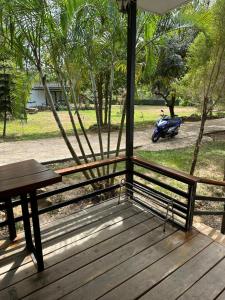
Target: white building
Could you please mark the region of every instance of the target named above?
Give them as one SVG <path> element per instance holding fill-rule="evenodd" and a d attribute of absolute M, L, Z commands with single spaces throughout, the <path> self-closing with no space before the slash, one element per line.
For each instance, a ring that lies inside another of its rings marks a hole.
<path fill-rule="evenodd" d="M 40 84 L 35 84 L 32 88 L 30 100 L 28 101 L 27 106 L 28 108 L 32 108 L 36 107 L 39 108 L 43 107 L 44 108 L 48 106 L 47 101 L 44 90 L 43 86 Z M 61 86 L 57 83 L 49 83 L 48 86 L 51 93 L 55 102 L 56 103 L 60 105 L 63 101 L 63 97 L 62 90 Z"/>

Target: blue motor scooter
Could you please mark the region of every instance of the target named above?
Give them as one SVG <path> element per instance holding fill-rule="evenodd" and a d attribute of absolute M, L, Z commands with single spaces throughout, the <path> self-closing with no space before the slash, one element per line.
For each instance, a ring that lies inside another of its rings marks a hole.
<path fill-rule="evenodd" d="M 155 143 L 159 140 L 160 136 L 162 138 L 170 137 L 171 138 L 175 137 L 178 133 L 182 122 L 182 119 L 176 116 L 174 118 L 164 115 L 164 111 L 162 110 L 161 109 L 162 114 L 161 115 L 162 118 L 161 118 L 156 122 L 154 132 L 153 130 L 152 138 L 152 142 Z"/>

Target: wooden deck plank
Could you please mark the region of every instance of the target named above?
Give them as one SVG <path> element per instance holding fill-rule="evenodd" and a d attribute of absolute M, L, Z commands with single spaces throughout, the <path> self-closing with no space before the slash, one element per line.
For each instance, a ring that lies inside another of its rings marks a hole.
<path fill-rule="evenodd" d="M 57 228 L 61 226 L 71 222 L 72 221 L 78 220 L 82 218 L 94 216 L 100 211 L 102 212 L 116 206 L 118 206 L 118 198 L 116 197 L 109 200 L 103 202 L 99 204 L 77 211 L 75 211 L 65 217 L 66 216 L 59 216 L 54 220 L 42 222 L 40 218 L 41 233 L 43 234 L 47 231 L 51 230 L 55 227 Z M 0 249 L 4 249 L 8 247 L 13 242 L 7 237 L 5 238 L 1 238 L 0 241 Z M 19 243 L 23 241 L 24 239 L 24 232 L 22 231 L 17 234 L 16 242 Z M 129 203 L 132 207 L 132 204 L 127 201 L 124 201 L 120 204 Z"/>
<path fill-rule="evenodd" d="M 43 298 L 43 293 L 45 298 L 50 299 L 48 295 L 48 289 L 53 292 L 51 296 L 59 296 L 58 291 L 56 295 L 55 285 L 55 283 L 51 284 L 57 280 L 66 282 L 66 288 L 71 288 L 71 284 L 73 287 L 73 282 L 71 282 L 71 273 L 87 265 L 87 270 L 91 262 L 96 261 L 97 265 L 105 259 L 101 258 L 124 245 L 128 248 L 127 244 L 131 247 L 129 252 L 125 251 L 124 255 L 126 258 L 129 253 L 133 254 L 134 249 L 138 249 L 152 241 L 150 241 L 145 239 L 146 234 L 150 232 L 155 228 L 159 226 L 159 221 L 152 218 L 120 234 L 80 253 L 47 269 L 42 274 L 36 274 L 0 292 L 0 298 L 9 299 L 12 292 L 17 294 L 17 298 L 24 297 L 38 289 L 48 285 L 46 289 L 43 289 L 36 293 L 32 298 L 33 299 Z M 115 260 L 103 264 L 104 268 L 110 268 L 110 265 L 114 265 L 118 263 L 118 260 L 124 258 L 117 250 L 118 256 Z M 79 281 L 79 276 L 74 278 Z M 140 243 L 141 239 L 142 235 L 142 244 Z M 92 269 L 88 271 L 88 275 Z M 92 271 L 96 271 L 95 267 Z M 69 280 L 70 284 L 67 284 Z"/>
<path fill-rule="evenodd" d="M 162 241 L 158 240 L 158 242 L 150 247 L 127 260 L 118 266 L 112 269 L 93 280 L 89 282 L 85 285 L 79 288 L 70 294 L 64 297 L 63 299 L 90 300 L 96 299 L 100 297 L 111 290 L 149 266 L 166 255 L 170 252 L 184 243 L 188 240 L 194 237 L 198 233 L 189 234 L 179 231 L 177 231 L 169 236 L 167 232 L 163 237 L 162 235 Z"/>
<path fill-rule="evenodd" d="M 79 237 L 78 231 L 76 234 L 77 241 L 67 245 L 68 246 L 62 248 L 44 256 L 45 263 L 45 267 L 47 268 L 56 264 L 95 245 L 108 239 L 137 225 L 147 220 L 152 216 L 143 212 L 133 215 L 127 214 L 132 211 L 130 207 L 129 209 L 121 212 L 118 218 L 110 220 L 111 226 L 107 227 L 109 229 L 104 231 L 105 224 L 103 223 L 98 225 L 98 228 L 93 227 L 85 232 L 81 232 Z M 11 285 L 36 273 L 36 269 L 33 264 L 33 262 L 29 262 L 24 265 L 21 264 L 21 266 L 15 270 L 15 268 L 11 268 L 11 270 L 7 272 L 7 277 L 5 273 L 0 276 L 0 289 L 6 288 L 7 286 Z M 17 258 L 19 263 L 21 259 Z M 12 258 L 11 264 L 13 264 L 13 260 Z M 98 229 L 97 233 L 95 229 Z M 15 267 L 15 261 L 14 264 Z"/>
<path fill-rule="evenodd" d="M 200 234 L 198 235 L 181 246 L 173 251 L 169 254 L 157 262 L 122 284 L 107 294 L 100 298 L 101 300 L 118 299 L 128 300 L 129 299 L 135 299 L 141 296 L 153 287 L 158 283 L 176 270 L 211 243 L 211 239 Z"/>
<path fill-rule="evenodd" d="M 144 300 L 153 299 L 155 300 L 168 299 L 172 300 L 177 298 L 188 289 L 212 268 L 225 256 L 225 247 L 222 246 L 216 243 L 211 244 L 205 249 L 196 256 L 189 261 L 159 284 L 154 288 L 152 289 L 141 298 L 139 299 Z"/>
<path fill-rule="evenodd" d="M 215 298 L 225 287 L 225 277 L 224 273 L 225 267 L 225 259 L 224 259 L 219 263 L 211 270 L 191 288 L 178 299 L 180 299 L 184 300 L 189 299 L 208 300 L 215 299 Z"/>
<path fill-rule="evenodd" d="M 122 206 L 114 205 L 110 206 L 104 209 L 100 209 L 92 212 L 89 213 L 91 214 L 82 214 L 81 216 L 79 212 L 77 217 L 76 213 L 68 216 L 69 217 L 65 217 L 57 223 L 57 220 L 52 222 L 53 223 L 41 225 L 41 231 L 43 239 L 49 235 L 49 231 L 53 232 L 62 229 L 67 226 L 71 226 L 76 223 L 77 227 L 81 227 L 84 225 L 82 224 L 87 225 L 87 220 L 89 224 L 101 218 L 112 214 L 123 209 L 127 209 L 129 207 L 135 207 L 129 202 L 125 202 L 119 205 L 121 205 Z M 14 249 L 17 244 L 23 246 L 21 245 L 25 244 L 24 232 L 23 231 L 19 233 L 18 232 L 17 238 L 14 242 L 10 242 L 9 245 L 4 245 L 6 241 L 2 240 L 1 242 L 0 253 L 1 255 L 2 251 L 1 250 L 10 250 L 10 248 Z M 1 256 L 0 259 L 2 258 Z"/>
<path fill-rule="evenodd" d="M 48 300 L 56 299 L 57 297 L 61 297 L 90 281 L 116 266 L 119 265 L 126 260 L 154 244 L 159 240 L 164 238 L 164 234 L 162 231 L 162 225 L 154 230 L 139 238 L 131 242 L 101 258 L 82 268 L 57 281 L 34 293 L 24 299 L 42 299 L 45 294 Z M 174 228 L 170 228 L 167 233 L 168 235 L 170 230 L 174 231 Z M 57 294 L 54 292 L 57 291 Z"/>
<path fill-rule="evenodd" d="M 225 300 L 225 288 L 220 295 L 215 299 L 217 300 Z"/>
<path fill-rule="evenodd" d="M 118 197 L 115 197 L 108 200 L 99 203 L 95 205 L 87 206 L 86 208 L 80 209 L 80 208 L 77 210 L 66 216 L 66 221 L 70 222 L 72 220 L 93 216 L 95 216 L 99 211 L 103 212 L 114 207 L 118 207 L 118 205 L 127 204 L 131 204 L 129 205 L 133 206 L 131 202 L 122 200 L 120 204 L 118 204 Z M 43 222 L 42 228 L 45 229 L 51 228 L 56 225 L 57 226 L 60 224 L 65 222 L 65 216 L 61 216 L 53 221 L 48 221 L 44 223 Z"/>
<path fill-rule="evenodd" d="M 43 242 L 43 251 L 44 255 L 66 246 L 75 241 L 77 241 L 91 233 L 92 234 L 107 227 L 113 224 L 120 219 L 117 218 L 124 217 L 120 215 L 125 212 L 124 218 L 137 214 L 141 212 L 141 210 L 133 206 L 125 207 L 127 206 L 121 206 L 116 208 L 111 215 L 108 210 L 106 216 L 102 215 L 102 218 L 94 219 L 92 223 L 88 222 L 91 220 L 88 220 L 87 225 L 76 228 L 75 225 L 75 230 L 70 232 L 66 234 L 63 231 L 63 226 L 62 229 L 61 236 L 53 240 Z M 30 256 L 24 257 L 24 251 L 20 251 L 25 248 L 17 244 L 13 246 L 16 248 L 16 254 L 12 251 L 7 252 L 7 256 L 4 259 L 0 260 L 0 275 L 12 268 L 12 261 L 15 268 L 32 260 Z M 16 265 L 16 260 L 18 262 Z M 49 230 L 50 233 L 50 227 Z"/>
<path fill-rule="evenodd" d="M 70 224 L 66 224 L 66 227 L 64 231 L 63 228 L 62 224 L 56 228 L 52 231 L 48 230 L 44 231 L 44 233 L 41 232 L 42 239 L 42 243 L 48 242 L 49 244 L 50 240 L 52 240 L 63 235 L 68 234 L 76 229 L 81 228 L 97 221 L 105 217 L 108 217 L 119 211 L 126 208 L 131 207 L 131 203 L 124 203 L 118 206 L 115 206 L 109 208 L 109 209 L 102 211 L 100 210 L 92 215 L 76 220 Z M 17 241 L 8 245 L 8 247 L 0 250 L 0 260 L 5 259 L 5 258 L 10 256 L 19 252 L 23 249 L 25 244 L 25 240 L 23 239 L 18 241 Z"/>
<path fill-rule="evenodd" d="M 83 227 L 79 228 L 72 232 L 68 234 L 62 236 L 49 243 L 47 242 L 43 243 L 44 256 L 62 248 L 67 247 L 74 242 L 79 240 L 89 235 L 102 230 L 112 225 L 116 222 L 121 220 L 124 218 L 129 217 L 136 214 L 140 214 L 142 212 L 132 207 L 127 208 L 127 209 L 116 212 L 112 215 L 107 216 Z M 0 261 L 0 275 L 14 268 L 16 268 L 22 265 L 32 261 L 31 257 L 28 255 L 24 258 L 24 251 L 20 251 L 20 252 L 13 255 L 9 256 L 3 260 Z M 136 220 L 139 221 L 139 218 Z"/>
<path fill-rule="evenodd" d="M 169 225 L 165 234 L 162 230 L 162 222 L 140 208 L 127 203 L 128 204 L 105 206 L 88 213 L 88 211 L 72 216 L 67 219 L 54 222 L 52 227 L 48 224 L 42 226 L 46 267 L 45 271 L 38 274 L 29 256 L 24 256 L 24 252 L 15 254 L 0 261 L 0 265 L 4 270 L 0 278 L 0 299 L 42 299 L 54 300 L 59 298 L 80 300 L 109 299 L 125 300 L 130 299 L 151 299 L 155 300 L 168 299 L 214 299 L 218 296 L 219 300 L 225 300 L 225 280 L 224 276 L 225 262 L 225 248 L 197 231 L 187 234 Z"/>

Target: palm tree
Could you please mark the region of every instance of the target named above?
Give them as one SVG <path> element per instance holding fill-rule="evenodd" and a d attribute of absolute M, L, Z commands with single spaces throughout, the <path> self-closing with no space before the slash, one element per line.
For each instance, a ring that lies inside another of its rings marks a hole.
<path fill-rule="evenodd" d="M 1 0 L 1 13 L 2 31 L 4 38 L 4 42 L 8 44 L 14 51 L 15 57 L 19 57 L 23 60 L 29 60 L 30 68 L 35 67 L 39 75 L 45 91 L 48 103 L 50 106 L 54 117 L 63 138 L 72 156 L 77 164 L 81 164 L 81 161 L 75 152 L 57 112 L 54 101 L 47 84 L 49 72 L 61 83 L 65 101 L 75 137 L 79 146 L 85 162 L 88 162 L 84 147 L 79 136 L 77 128 L 76 120 L 72 111 L 71 102 L 74 104 L 76 115 L 93 159 L 96 160 L 96 156 L 93 149 L 81 117 L 77 103 L 77 93 L 80 82 L 72 76 L 76 72 L 81 73 L 81 77 L 85 78 L 84 72 L 88 71 L 91 84 L 87 83 L 92 90 L 95 106 L 97 127 L 101 156 L 102 160 L 105 157 L 104 152 L 102 134 L 103 105 L 100 101 L 97 89 L 97 79 L 100 73 L 106 68 L 107 80 L 108 84 L 105 83 L 105 114 L 104 118 L 107 122 L 108 135 L 107 142 L 108 158 L 110 149 L 111 117 L 111 112 L 114 78 L 114 74 L 115 62 L 117 58 L 117 50 L 121 51 L 118 45 L 120 39 L 123 35 L 119 33 L 118 29 L 123 32 L 121 24 L 114 22 L 118 15 L 117 8 L 107 1 L 96 1 L 93 6 L 93 0 L 89 3 L 82 1 L 54 1 L 26 0 L 22 2 L 17 0 L 7 1 Z M 83 173 L 87 179 L 94 178 L 95 174 L 92 171 Z M 116 154 L 120 146 L 121 135 L 123 131 L 119 130 L 118 143 Z M 106 8 L 111 14 L 111 18 L 107 17 L 105 12 Z M 71 72 L 71 65 L 76 66 L 75 72 Z M 11 35 L 9 39 L 7 34 L 10 29 Z M 104 175 L 106 172 L 105 168 L 102 169 Z M 101 176 L 100 170 L 98 170 L 98 176 Z M 86 12 L 91 18 L 87 18 Z M 66 88 L 69 82 L 69 90 Z M 104 17 L 106 24 L 102 21 Z M 99 56 L 100 60 L 96 60 Z M 93 31 L 93 24 L 95 27 Z"/>

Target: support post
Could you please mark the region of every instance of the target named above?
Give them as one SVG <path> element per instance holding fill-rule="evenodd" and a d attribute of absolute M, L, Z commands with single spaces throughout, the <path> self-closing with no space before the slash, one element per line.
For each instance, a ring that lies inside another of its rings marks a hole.
<path fill-rule="evenodd" d="M 189 184 L 188 191 L 188 210 L 186 224 L 185 228 L 186 226 L 186 231 L 190 231 L 192 228 L 194 214 L 195 204 L 196 191 L 197 187 L 197 183 L 194 184 L 190 185 Z"/>
<path fill-rule="evenodd" d="M 21 197 L 21 199 L 22 213 L 24 229 L 26 242 L 26 249 L 30 252 L 34 251 L 33 250 L 33 246 L 32 237 L 30 221 L 29 216 L 29 212 L 28 203 L 27 194 L 22 194 Z"/>
<path fill-rule="evenodd" d="M 127 84 L 126 107 L 126 158 L 127 156 L 126 167 L 127 173 L 126 177 L 126 181 L 131 184 L 133 184 L 133 163 L 132 159 L 133 155 L 134 137 L 134 106 L 135 84 L 135 75 L 136 53 L 136 19 L 137 7 L 136 0 L 131 0 L 127 7 L 128 15 L 127 40 Z"/>
<path fill-rule="evenodd" d="M 38 212 L 38 208 L 36 191 L 34 191 L 30 193 L 31 212 L 32 216 L 33 229 L 35 246 L 35 257 L 37 262 L 37 266 L 38 272 L 40 272 L 44 270 L 43 254 L 41 238 L 40 225 Z"/>

